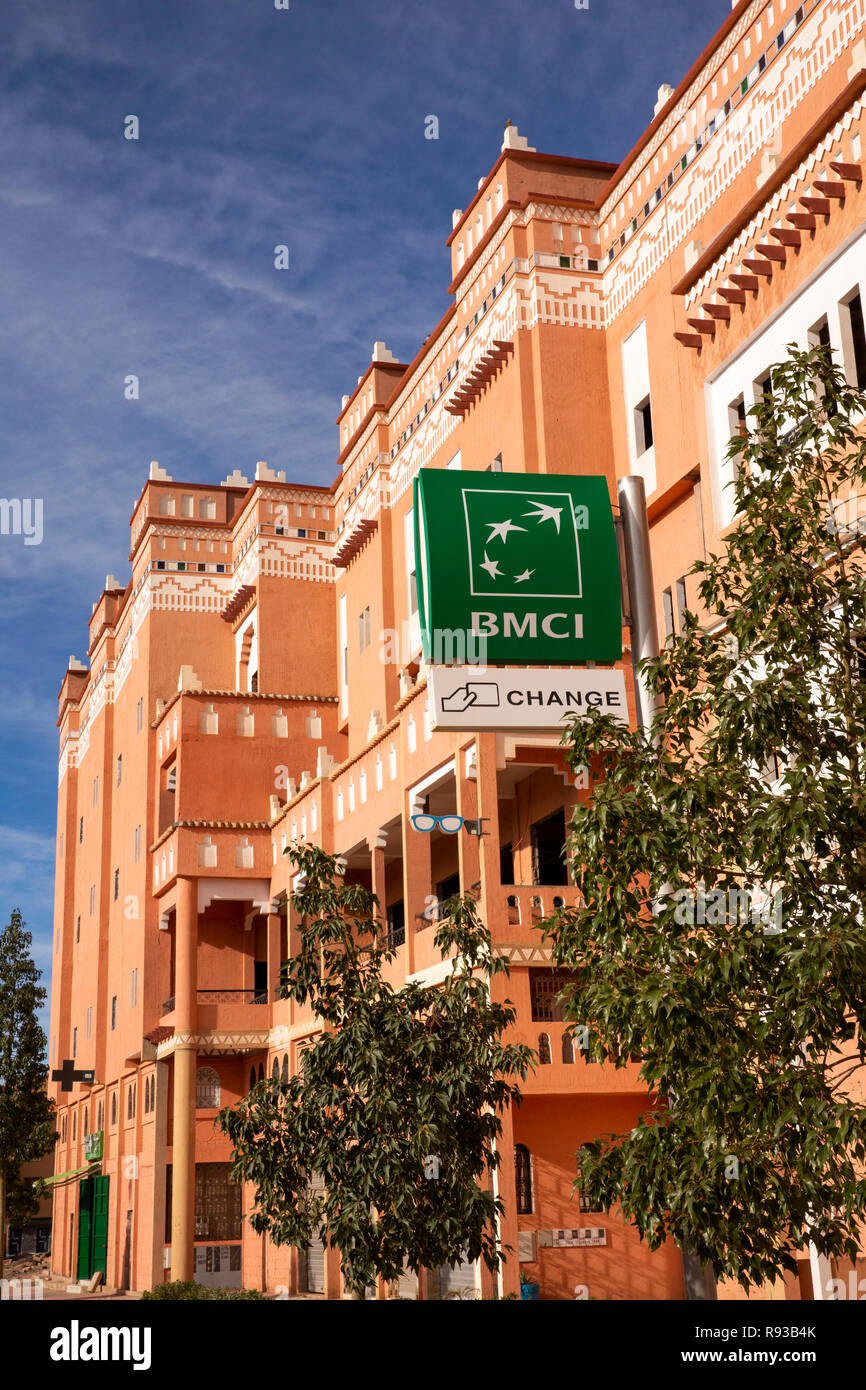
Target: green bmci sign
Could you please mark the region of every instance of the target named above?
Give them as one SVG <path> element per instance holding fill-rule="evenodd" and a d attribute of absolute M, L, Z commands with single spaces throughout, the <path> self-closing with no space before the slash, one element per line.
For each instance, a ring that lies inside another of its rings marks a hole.
<path fill-rule="evenodd" d="M 622 657 L 622 624 L 618 551 L 607 482 L 600 476 L 497 474 L 421 469 L 414 485 L 416 574 L 424 656 L 428 662 L 549 664 L 614 663 Z"/>

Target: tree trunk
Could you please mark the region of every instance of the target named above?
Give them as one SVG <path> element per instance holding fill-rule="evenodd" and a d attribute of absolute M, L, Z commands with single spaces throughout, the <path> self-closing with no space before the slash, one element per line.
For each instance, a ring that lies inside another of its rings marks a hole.
<path fill-rule="evenodd" d="M 2 1279 L 4 1271 L 6 1236 L 6 1173 L 5 1164 L 0 1163 L 0 1279 Z"/>

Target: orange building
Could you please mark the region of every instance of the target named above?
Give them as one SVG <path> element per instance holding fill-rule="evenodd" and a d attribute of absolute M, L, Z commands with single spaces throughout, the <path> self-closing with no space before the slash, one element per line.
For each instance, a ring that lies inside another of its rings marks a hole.
<path fill-rule="evenodd" d="M 504 1240 L 514 1247 L 501 1288 L 516 1291 L 520 1270 L 540 1283 L 542 1298 L 682 1299 L 683 1263 L 673 1246 L 652 1255 L 617 1215 L 588 1212 L 572 1192 L 578 1147 L 599 1133 L 631 1126 L 647 1102 L 635 1072 L 589 1064 L 571 1048 L 555 1004 L 557 981 L 533 923 L 574 893 L 560 858 L 569 810 L 586 789 L 567 772 L 555 731 L 441 733 L 430 721 L 416 597 L 412 483 L 421 467 L 536 474 L 602 474 L 609 482 L 639 473 L 647 491 L 660 638 L 697 599 L 685 574 L 731 524 L 724 444 L 789 342 L 830 341 L 852 381 L 866 385 L 866 247 L 861 143 L 866 82 L 866 0 L 741 0 L 676 90 L 663 86 L 653 121 L 619 167 L 537 152 L 509 125 L 499 159 L 452 221 L 450 306 L 410 364 L 398 363 L 382 342 L 339 413 L 338 478 L 331 489 L 289 483 L 265 464 L 209 487 L 174 481 L 155 463 L 131 515 L 130 581 L 108 579 L 89 620 L 89 666 L 72 659 L 61 686 L 58 845 L 50 1064 L 95 1070 L 95 1082 L 59 1091 L 59 1172 L 83 1165 L 85 1136 L 103 1134 L 93 1177 L 55 1192 L 53 1268 L 64 1276 L 104 1267 L 108 1285 L 144 1289 L 167 1277 L 342 1295 L 337 1253 L 277 1249 L 244 1226 L 242 1192 L 227 1182 L 229 1144 L 213 1128 L 214 1115 L 263 1075 L 294 1070 L 317 1021 L 278 995 L 280 964 L 292 950 L 288 845 L 303 838 L 345 856 L 348 875 L 378 893 L 397 949 L 394 977 L 436 981 L 435 904 L 457 890 L 472 891 L 513 971 L 506 990 L 518 1008 L 515 1036 L 539 1051 L 539 1064 L 503 1134 Z M 429 1298 L 491 1282 L 471 1266 L 405 1279 L 403 1291 Z M 418 809 L 486 818 L 487 836 L 417 834 L 409 819 Z M 756 1296 L 812 1297 L 809 1261 L 801 1277 Z"/>

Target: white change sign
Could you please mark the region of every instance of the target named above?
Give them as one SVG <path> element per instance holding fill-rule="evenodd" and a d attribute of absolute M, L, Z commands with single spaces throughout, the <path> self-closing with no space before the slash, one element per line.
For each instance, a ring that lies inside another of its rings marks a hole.
<path fill-rule="evenodd" d="M 590 706 L 628 723 L 625 675 L 622 670 L 590 668 L 544 669 L 433 666 L 428 669 L 428 695 L 434 728 L 439 730 L 510 729 L 558 728 L 568 717 L 585 713 Z"/>

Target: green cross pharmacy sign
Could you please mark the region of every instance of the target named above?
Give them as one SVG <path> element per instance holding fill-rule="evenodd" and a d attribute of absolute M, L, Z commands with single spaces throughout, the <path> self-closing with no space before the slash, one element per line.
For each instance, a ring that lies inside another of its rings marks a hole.
<path fill-rule="evenodd" d="M 425 660 L 439 662 L 443 649 L 460 647 L 454 639 L 462 636 L 467 657 L 481 662 L 535 664 L 614 663 L 622 657 L 622 624 L 618 551 L 608 487 L 604 477 L 476 473 L 422 468 L 415 482 L 416 577 Z"/>

